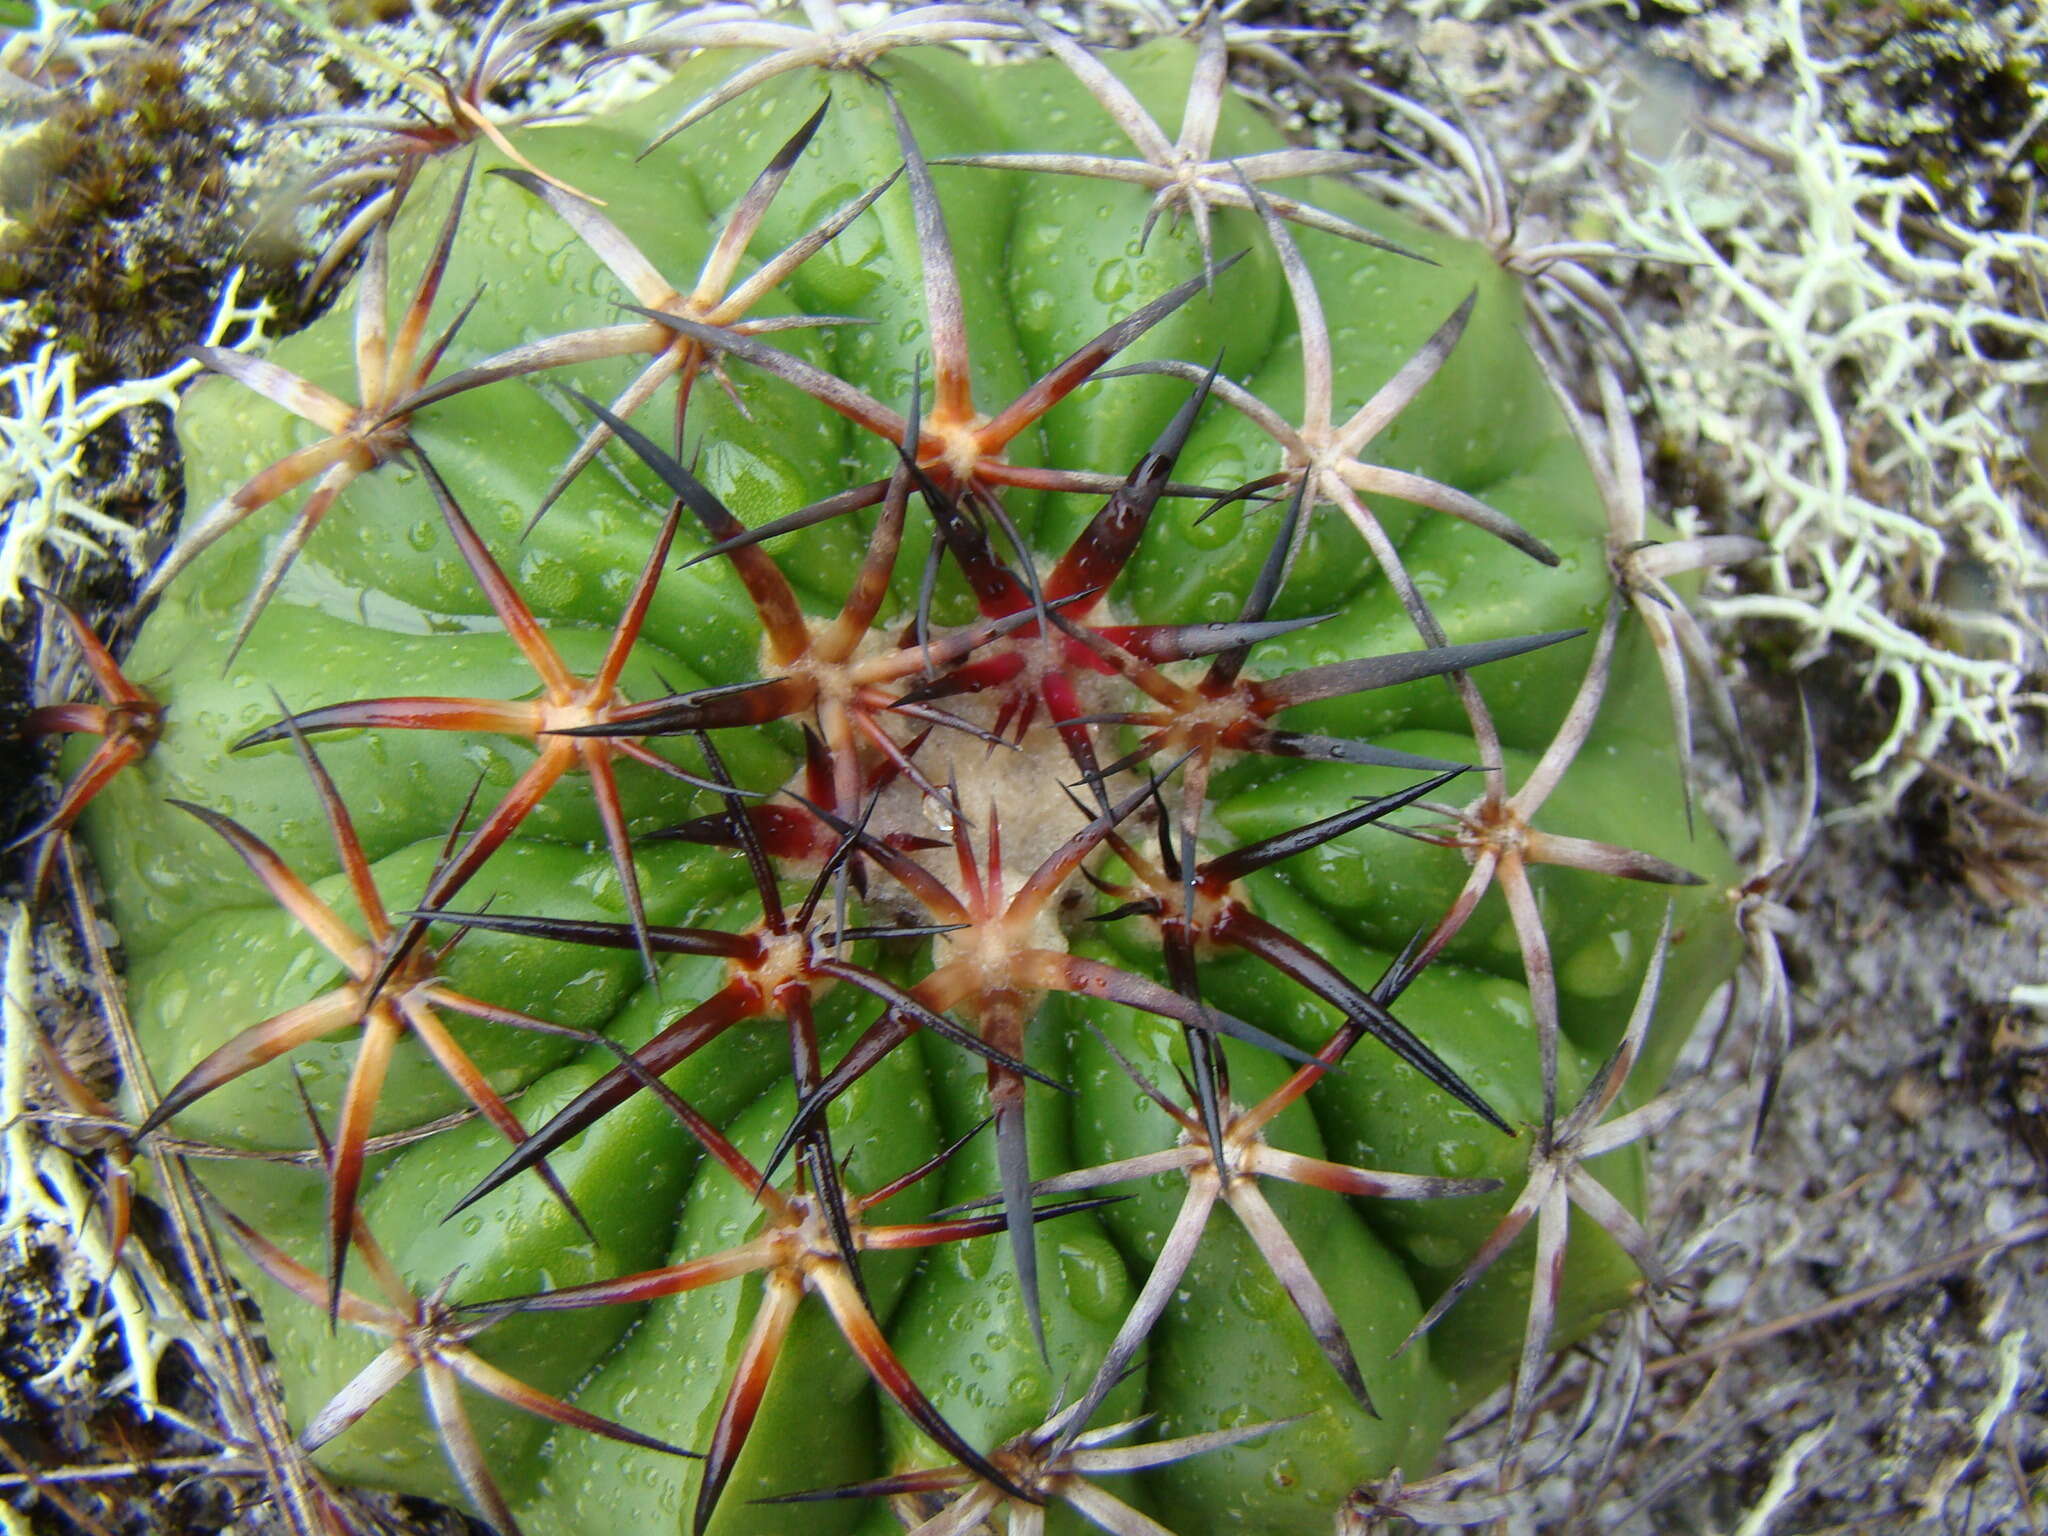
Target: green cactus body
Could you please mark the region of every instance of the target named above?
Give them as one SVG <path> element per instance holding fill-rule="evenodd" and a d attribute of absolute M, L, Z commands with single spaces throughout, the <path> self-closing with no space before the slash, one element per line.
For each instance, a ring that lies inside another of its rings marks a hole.
<path fill-rule="evenodd" d="M 1268 1128 L 1273 1146 L 1369 1170 L 1507 1181 L 1492 1195 L 1379 1201 L 1260 1181 L 1342 1323 L 1378 1417 L 1348 1394 L 1237 1218 L 1219 1209 L 1150 1337 L 1093 1422 L 1153 1414 L 1160 1439 L 1288 1419 L 1282 1427 L 1103 1487 L 1180 1531 L 1315 1532 L 1360 1482 L 1429 1464 L 1450 1416 L 1507 1379 L 1530 1303 L 1529 1238 L 1404 1353 L 1397 1347 L 1514 1200 L 1542 1106 L 1537 1038 L 1512 917 L 1494 890 L 1397 1003 L 1398 1017 L 1521 1133 L 1508 1137 L 1369 1038 Z M 87 829 L 127 945 L 133 1013 L 161 1085 L 246 1028 L 334 988 L 341 970 L 182 799 L 248 828 L 351 924 L 362 918 L 307 771 L 289 741 L 228 750 L 280 714 L 391 692 L 520 700 L 537 682 L 458 554 L 419 469 L 400 458 L 353 480 L 232 662 L 225 641 L 284 515 L 259 512 L 172 582 L 128 666 L 168 707 L 160 748 L 95 805 Z M 1381 496 L 1372 505 L 1455 643 L 1601 625 L 1610 587 L 1596 486 L 1519 335 L 1522 295 L 1484 252 L 1419 230 L 1340 185 L 1312 182 L 1301 197 L 1430 257 L 1435 265 L 1296 230 L 1331 326 L 1339 416 L 1377 391 L 1473 292 L 1471 322 L 1439 372 L 1371 445 L 1377 461 L 1478 495 L 1559 553 L 1550 568 L 1465 523 Z M 743 1245 L 761 1210 L 669 1110 L 642 1091 L 548 1159 L 591 1232 L 530 1172 L 443 1220 L 509 1147 L 477 1119 L 370 1156 L 358 1210 L 415 1291 L 480 1302 L 626 1275 Z M 1689 833 L 1651 648 L 1628 623 L 1596 729 L 1541 817 L 1548 830 L 1665 856 L 1706 879 L 1675 891 L 1562 868 L 1534 872 L 1561 1000 L 1560 1102 L 1569 1106 L 1620 1037 L 1672 900 L 1670 963 L 1633 1098 L 1645 1097 L 1734 953 L 1725 856 L 1709 832 Z M 1187 1181 L 1163 1174 L 1084 1192 L 1129 1197 L 1036 1228 L 1047 1360 L 1039 1358 L 1005 1234 L 863 1257 L 865 1296 L 909 1374 L 963 1439 L 983 1453 L 1029 1433 L 1082 1392 L 1145 1284 Z M 666 116 L 732 67 L 719 57 L 617 118 L 522 137 L 535 162 L 594 199 L 670 282 L 685 288 L 750 180 L 830 87 L 825 125 L 769 208 L 752 250 L 775 251 L 896 170 L 903 156 L 881 87 L 860 75 L 783 74 L 636 162 Z M 974 401 L 992 411 L 1101 329 L 1202 268 L 1191 221 L 1138 233 L 1150 193 L 1097 180 L 933 164 L 972 336 Z M 412 433 L 575 672 L 596 667 L 669 496 L 646 466 L 619 450 L 582 474 L 523 541 L 518 532 L 588 425 L 555 396 L 515 379 L 422 408 Z M 477 1353 L 512 1375 L 647 1434 L 704 1451 L 769 1281 L 760 1270 L 649 1303 L 512 1314 L 477 1335 Z M 804 1296 L 711 1529 L 722 1533 L 891 1529 L 883 1502 L 752 1502 L 955 1460 L 875 1388 L 817 1295 Z M 1026 1001 L 1023 1059 L 1073 1090 L 1024 1094 L 1031 1173 L 1040 1181 L 1187 1143 L 1110 1050 L 1172 1095 L 1189 1060 L 1181 1026 L 1102 998 L 1060 989 Z M 369 726 L 316 741 L 391 912 L 418 904 L 471 790 L 480 816 L 536 758 L 531 737 Z M 764 337 L 900 410 L 930 377 L 919 229 L 899 184 L 755 307 L 754 318 L 827 313 L 869 322 Z M 1364 826 L 1234 885 L 1241 903 L 1365 986 L 1450 907 L 1470 869 L 1460 852 Z M 478 174 L 443 279 L 444 309 L 481 294 L 442 371 L 548 335 L 620 323 L 621 285 L 528 189 Z M 705 483 L 750 526 L 895 467 L 890 445 L 738 359 L 693 391 L 684 443 Z M 631 945 L 596 948 L 484 929 L 467 934 L 440 973 L 454 990 L 637 1048 L 722 985 L 717 955 L 663 955 L 651 986 Z M 467 1398 L 490 1472 L 527 1532 L 689 1529 L 701 1467 Z M 1055 62 L 991 70 L 925 50 L 882 66 L 927 159 L 1018 149 L 1127 154 L 1114 125 Z M 1301 419 L 1304 354 L 1275 248 L 1250 212 L 1216 212 L 1215 254 L 1249 253 L 1120 358 L 1208 361 L 1291 422 Z M 970 1132 L 991 1107 L 987 1064 L 925 1029 L 887 1055 L 825 1114 L 850 1189 L 873 1190 Z M 1258 579 L 1281 508 L 1166 501 L 1109 596 L 1117 623 L 1232 621 Z M 1257 646 L 1252 677 L 1417 648 L 1415 631 L 1353 526 L 1327 506 L 1310 517 L 1271 617 L 1330 616 Z M 710 541 L 686 520 L 620 684 L 640 701 L 764 676 L 762 625 L 730 560 L 677 565 Z M 570 771 L 469 882 L 455 907 L 622 923 L 627 903 L 583 774 Z M 625 763 L 619 783 L 650 925 L 744 932 L 761 911 L 735 851 L 648 835 L 719 808 L 704 791 Z M 1202 819 L 1204 855 L 1277 834 L 1416 781 L 1412 770 L 1234 754 L 1216 762 Z M 344 1027 L 184 1107 L 178 1134 L 244 1149 L 305 1149 L 310 1139 L 286 1063 L 331 1128 L 359 1043 Z M 1084 821 L 1054 781 L 1077 776 L 1056 735 L 1037 726 L 1022 750 L 943 746 L 976 838 L 1000 815 L 1014 881 Z M 673 1089 L 759 1163 L 796 1109 L 781 1019 L 740 1022 L 666 1076 Z M 1147 375 L 1087 383 L 1009 447 L 1007 461 L 1126 474 L 1189 394 L 1180 380 Z M 1285 725 L 1465 764 L 1479 753 L 1453 688 L 1431 677 L 1301 705 Z M 317 434 L 228 381 L 208 382 L 179 417 L 194 510 Z M 578 1040 L 453 1019 L 453 1033 L 530 1129 L 618 1064 Z M 320 1453 L 336 1478 L 457 1498 L 420 1393 L 390 1392 Z M 1567 714 L 1594 642 L 1589 636 L 1477 669 L 1517 783 Z M 263 1279 L 258 1290 L 295 1421 L 303 1424 L 384 1346 Z M 317 1168 L 235 1160 L 202 1169 L 221 1203 L 314 1273 L 325 1271 L 327 1185 Z M 1335 1009 L 1248 954 L 1215 947 L 1199 957 L 1203 1001 L 1313 1053 L 1341 1021 Z M 870 510 L 767 545 L 817 623 L 837 610 L 875 526 Z M 1113 903 L 1073 877 L 1056 916 L 1065 952 L 1167 985 L 1156 923 L 1082 921 Z M 1209 403 L 1172 472 L 1179 482 L 1228 488 L 1275 470 L 1276 448 L 1242 412 Z M 1589 1222 L 1574 1228 L 1557 1328 L 1577 1332 L 1632 1291 L 1635 1266 Z M 399 1133 L 464 1106 L 417 1039 L 398 1043 L 371 1130 Z M 999 1190 L 988 1133 L 866 1220 L 906 1225 Z M 800 772 L 797 716 L 716 735 L 732 778 L 764 796 Z M 1008 491 L 1004 508 L 1048 571 L 1102 498 Z M 274 362 L 350 398 L 349 304 L 276 348 Z M 455 173 L 423 175 L 391 237 L 390 272 L 403 285 L 427 263 Z M 1192 51 L 1155 43 L 1115 65 L 1164 123 L 1178 119 Z M 934 522 L 911 515 L 876 636 L 888 645 L 912 623 Z M 816 1036 L 828 1067 L 884 1010 L 869 991 L 817 987 Z M 907 987 L 954 955 L 946 938 L 864 940 L 846 953 Z M 1294 1065 L 1236 1040 L 1224 1047 L 1235 1102 L 1262 1100 Z M 1278 148 L 1270 129 L 1226 103 L 1217 157 Z M 971 622 L 975 604 L 950 561 L 931 605 L 934 634 Z M 615 359 L 558 374 L 603 401 L 639 366 Z M 1624 1202 L 1640 1199 L 1633 1146 L 1595 1165 Z M 853 922 L 901 921 L 901 896 L 852 901 Z M 649 748 L 701 775 L 696 745 L 679 735 Z M 793 908 L 816 866 L 780 870 Z M 1107 884 L 1129 872 L 1106 847 L 1091 868 Z M 639 424 L 667 438 L 666 395 Z M 1105 760 L 1134 735 L 1100 726 Z"/>

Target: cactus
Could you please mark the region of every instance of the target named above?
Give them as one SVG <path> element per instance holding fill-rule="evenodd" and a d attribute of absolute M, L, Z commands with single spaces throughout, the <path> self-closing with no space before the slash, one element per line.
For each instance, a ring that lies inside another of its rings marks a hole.
<path fill-rule="evenodd" d="M 1031 20 L 938 6 L 873 37 L 733 39 L 775 51 L 742 72 L 712 52 L 633 108 L 397 173 L 403 208 L 370 231 L 351 298 L 260 362 L 219 351 L 180 415 L 190 515 L 126 670 L 163 704 L 161 739 L 82 819 L 127 946 L 133 1013 L 161 1084 L 143 1127 L 254 1154 L 203 1165 L 222 1220 L 241 1240 L 295 1422 L 335 1479 L 468 1500 L 500 1529 L 749 1531 L 929 1529 L 1323 1531 L 1371 1479 L 1426 1470 L 1451 1416 L 1514 1377 L 1513 1427 L 1526 1427 L 1544 1355 L 1657 1274 L 1636 1216 L 1654 1086 L 1736 950 L 1724 853 L 1690 821 L 1652 633 L 1617 593 L 1602 487 L 1520 331 L 1520 281 L 1482 249 L 1421 228 L 1329 177 L 1347 157 L 1293 149 L 1223 96 L 1221 31 L 1101 61 Z M 992 71 L 918 40 L 1029 32 L 1052 56 Z"/>

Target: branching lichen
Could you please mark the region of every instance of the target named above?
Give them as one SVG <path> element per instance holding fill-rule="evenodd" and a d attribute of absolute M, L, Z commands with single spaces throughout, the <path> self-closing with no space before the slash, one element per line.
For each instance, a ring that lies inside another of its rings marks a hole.
<path fill-rule="evenodd" d="M 1691 294 L 1681 316 L 1645 327 L 1645 346 L 1667 407 L 1666 427 L 1684 444 L 1726 458 L 1735 504 L 1753 507 L 1775 555 L 1763 591 L 1717 602 L 1722 618 L 1787 622 L 1801 637 L 1794 668 L 1846 649 L 1891 718 L 1881 741 L 1854 772 L 1872 783 L 1866 813 L 1887 810 L 1927 757 L 1954 746 L 1981 746 L 2009 765 L 2021 749 L 2022 711 L 2041 708 L 2042 630 L 2025 605 L 2048 584 L 2048 554 L 2038 533 L 2039 473 L 2026 454 L 2031 392 L 2048 379 L 2048 328 L 2037 286 L 2048 243 L 2034 233 L 1971 229 L 1951 219 L 1918 179 L 1882 172 L 1880 152 L 1849 142 L 1837 122 L 1828 61 L 1814 56 L 1796 0 L 1785 0 L 1778 17 L 1796 88 L 1790 122 L 1766 144 L 1730 133 L 1732 154 L 1693 153 L 1665 168 L 1654 207 L 1615 209 L 1629 240 L 1687 254 Z"/>
<path fill-rule="evenodd" d="M 138 574 L 142 567 L 141 530 L 102 509 L 81 482 L 87 441 L 124 412 L 150 406 L 175 409 L 180 388 L 201 370 L 197 360 L 183 360 L 164 373 L 79 391 L 79 357 L 58 342 L 47 342 L 26 360 L 0 368 L 0 521 L 0 611 L 23 600 L 25 586 L 49 582 L 65 561 L 84 555 L 116 559 Z M 237 269 L 223 290 L 206 336 L 207 343 L 246 351 L 261 342 L 274 311 L 267 300 L 244 301 L 241 294 L 242 271 Z"/>
<path fill-rule="evenodd" d="M 31 1248 L 54 1249 L 78 1326 L 42 1386 L 74 1386 L 94 1357 L 105 1324 L 85 1303 L 88 1293 L 99 1288 L 125 1351 L 136 1400 L 148 1408 L 157 1401 L 156 1369 L 170 1342 L 161 1322 L 184 1312 L 175 1290 L 140 1250 L 118 1265 L 102 1222 L 97 1195 L 76 1159 L 52 1145 L 36 1126 L 35 1049 L 38 1027 L 29 1005 L 37 995 L 36 971 L 49 957 L 39 955 L 28 908 L 10 903 L 0 941 L 0 1008 L 5 1010 L 0 1042 L 0 1268 L 15 1271 Z"/>

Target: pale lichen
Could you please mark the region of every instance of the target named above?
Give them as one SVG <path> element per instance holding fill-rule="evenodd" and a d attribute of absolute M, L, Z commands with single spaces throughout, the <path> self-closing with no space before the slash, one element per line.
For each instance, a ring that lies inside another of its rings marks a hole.
<path fill-rule="evenodd" d="M 1733 151 L 1689 153 L 1660 170 L 1658 199 L 1646 209 L 1617 198 L 1613 212 L 1628 240 L 1684 253 L 1691 263 L 1682 313 L 1642 327 L 1670 432 L 1686 448 L 1725 460 L 1733 501 L 1754 511 L 1774 554 L 1762 591 L 1716 601 L 1714 611 L 1728 621 L 1782 621 L 1798 631 L 1795 671 L 1828 654 L 1850 654 L 1888 728 L 1853 774 L 1871 782 L 1865 813 L 1887 811 L 1926 757 L 1965 746 L 1983 747 L 2009 766 L 2021 752 L 2025 711 L 2041 709 L 2042 629 L 2027 607 L 2048 584 L 2048 552 L 2037 531 L 2038 473 L 2026 455 L 2031 393 L 2048 379 L 2048 328 L 2033 288 L 2048 242 L 2032 232 L 1970 229 L 1950 219 L 1920 180 L 1882 171 L 1879 152 L 1848 141 L 1836 119 L 1828 61 L 1816 57 L 1797 0 L 1784 0 L 1776 12 L 1794 91 L 1789 120 L 1769 140 L 1723 131 Z"/>
<path fill-rule="evenodd" d="M 0 368 L 0 610 L 22 601 L 26 586 L 51 582 L 57 571 L 83 557 L 117 560 L 135 575 L 143 569 L 142 530 L 98 506 L 84 481 L 87 442 L 124 412 L 152 406 L 174 410 L 181 387 L 201 370 L 197 360 L 185 359 L 161 374 L 79 391 L 79 358 L 58 341 L 41 344 L 26 360 Z M 244 301 L 240 293 L 242 273 L 238 268 L 223 288 L 205 342 L 245 351 L 260 344 L 274 312 L 267 300 Z"/>
<path fill-rule="evenodd" d="M 1926 759 L 1984 748 L 2008 770 L 2021 759 L 2045 659 L 2039 607 L 2048 558 L 2041 536 L 2040 386 L 2044 379 L 2043 239 L 2025 222 L 1974 217 L 1981 202 L 1928 184 L 1894 142 L 1861 143 L 1858 126 L 1874 123 L 1875 56 L 1856 49 L 1881 19 L 1836 22 L 1797 0 L 1667 4 L 1624 26 L 1621 3 L 1585 0 L 1495 16 L 1486 6 L 1428 5 L 1352 18 L 1342 47 L 1361 68 L 1362 89 L 1325 70 L 1322 81 L 1365 105 L 1405 161 L 1369 177 L 1376 189 L 1477 237 L 1511 229 L 1505 249 L 1569 249 L 1601 280 L 1614 308 L 1645 341 L 1639 361 L 1663 465 L 1685 466 L 1664 517 L 1709 533 L 1760 532 L 1776 556 L 1744 595 L 1712 602 L 1723 635 L 1753 666 L 1838 659 L 1867 692 L 1873 730 L 1855 746 L 1863 816 L 1886 813 Z M 2048 104 L 2048 82 L 2030 81 L 2036 112 L 2007 112 L 2009 140 L 1958 145 L 1964 181 L 2001 169 L 2022 180 Z M 2048 18 L 2021 6 L 1985 9 L 1967 29 L 2004 71 L 2048 45 Z M 1513 201 L 1491 211 L 1470 164 L 1421 114 L 1387 107 L 1389 88 L 1422 102 L 1499 163 Z M 1308 119 L 1317 100 L 1289 80 L 1274 94 Z M 1304 0 L 1299 15 L 1336 18 L 1335 8 Z M 1539 294 L 1553 316 L 1567 295 Z"/>
<path fill-rule="evenodd" d="M 119 1333 L 128 1366 L 129 1390 L 145 1409 L 157 1404 L 156 1368 L 171 1341 L 162 1321 L 184 1313 L 184 1306 L 153 1262 L 137 1248 L 118 1263 L 100 1215 L 98 1194 L 75 1157 L 53 1145 L 36 1123 L 43 1096 L 36 1091 L 36 1039 L 41 1025 L 30 1009 L 39 995 L 38 975 L 54 958 L 38 942 L 28 907 L 11 903 L 0 910 L 0 1020 L 0 1249 L 0 1270 L 18 1270 L 31 1249 L 53 1251 L 76 1326 L 42 1379 L 26 1384 L 44 1391 L 86 1388 L 102 1330 L 110 1321 Z M 88 1301 L 101 1296 L 107 1317 Z"/>

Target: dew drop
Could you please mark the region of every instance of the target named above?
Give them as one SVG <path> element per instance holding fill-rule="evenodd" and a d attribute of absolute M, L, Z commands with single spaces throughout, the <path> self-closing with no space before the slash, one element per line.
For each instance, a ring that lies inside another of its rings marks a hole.
<path fill-rule="evenodd" d="M 1467 1257 L 1465 1249 L 1453 1238 L 1440 1234 L 1416 1234 L 1409 1239 L 1409 1246 L 1416 1260 L 1427 1268 L 1446 1271 L 1454 1269 Z"/>
<path fill-rule="evenodd" d="M 1129 263 L 1122 259 L 1112 259 L 1099 268 L 1092 286 L 1093 297 L 1100 303 L 1111 304 L 1126 297 L 1132 290 L 1133 280 Z"/>
<path fill-rule="evenodd" d="M 1596 937 L 1572 953 L 1558 968 L 1559 986 L 1570 993 L 1591 997 L 1610 997 L 1622 992 L 1634 978 L 1635 935 L 1627 929 L 1618 929 Z"/>
<path fill-rule="evenodd" d="M 530 606 L 538 612 L 563 612 L 574 604 L 582 591 L 583 577 L 574 565 L 564 560 L 535 551 L 522 560 L 520 568 L 520 585 Z"/>
<path fill-rule="evenodd" d="M 1484 1161 L 1482 1152 L 1476 1144 L 1462 1139 L 1448 1138 L 1438 1142 L 1434 1150 L 1434 1164 L 1439 1174 L 1449 1177 L 1471 1177 L 1479 1173 Z"/>
<path fill-rule="evenodd" d="M 1040 289 L 1020 296 L 1016 302 L 1016 320 L 1021 331 L 1037 334 L 1049 331 L 1056 322 L 1059 312 L 1058 299 L 1049 291 Z"/>

